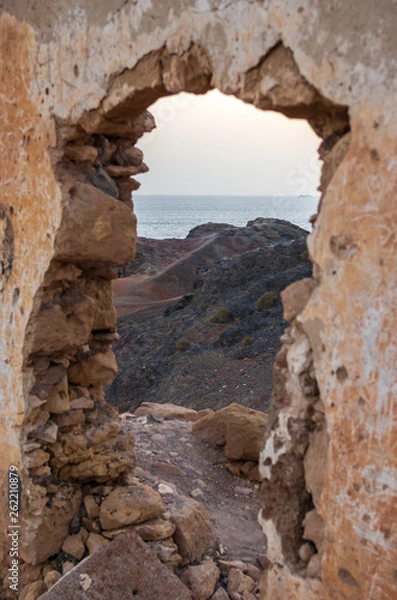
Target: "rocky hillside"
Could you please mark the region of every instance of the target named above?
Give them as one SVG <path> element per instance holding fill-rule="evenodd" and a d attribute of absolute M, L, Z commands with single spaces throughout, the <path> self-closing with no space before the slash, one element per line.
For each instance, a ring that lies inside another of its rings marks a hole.
<path fill-rule="evenodd" d="M 280 292 L 293 281 L 310 276 L 312 268 L 307 256 L 306 243 L 307 232 L 285 221 L 258 218 L 242 228 L 221 224 L 209 224 L 193 229 L 185 240 L 139 240 L 137 258 L 126 270 L 127 277 L 116 280 L 114 287 L 115 304 L 119 314 L 118 326 L 120 340 L 114 347 L 120 371 L 107 391 L 107 401 L 123 410 L 134 410 L 144 401 L 169 402 L 198 410 L 208 408 L 219 409 L 233 401 L 261 410 L 267 409 L 271 393 L 273 360 L 280 346 L 280 337 L 287 323 L 283 320 Z"/>

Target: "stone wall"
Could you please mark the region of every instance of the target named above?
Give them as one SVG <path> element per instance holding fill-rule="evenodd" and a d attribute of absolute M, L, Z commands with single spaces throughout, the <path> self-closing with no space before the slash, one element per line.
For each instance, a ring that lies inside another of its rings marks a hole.
<path fill-rule="evenodd" d="M 3 578 L 7 572 L 9 516 L 6 495 L 9 464 L 18 467 L 22 485 L 20 554 L 24 581 L 38 579 L 48 557 L 57 554 L 92 485 L 115 480 L 133 465 L 133 441 L 121 431 L 110 408 L 103 401 L 102 385 L 110 380 L 116 368 L 110 345 L 117 335 L 109 285 L 116 267 L 127 263 L 134 253 L 135 221 L 129 197 L 137 184 L 129 177 L 146 169 L 135 143 L 155 125 L 146 110 L 158 97 L 183 91 L 203 93 L 215 87 L 264 109 L 278 110 L 288 116 L 306 118 L 323 140 L 320 150 L 324 162 L 321 205 L 308 246 L 314 265 L 314 279 L 295 284 L 284 292 L 285 316 L 291 323 L 275 366 L 275 389 L 266 444 L 262 452 L 263 500 L 260 521 L 269 542 L 269 567 L 263 582 L 263 598 L 392 598 L 396 587 L 396 503 L 395 410 L 397 345 L 392 332 L 396 319 L 396 119 L 396 9 L 393 2 L 320 2 L 166 1 L 95 2 L 84 0 L 31 3 L 0 2 L 1 86 L 0 218 L 2 225 L 1 375 L 3 460 L 1 465 Z"/>

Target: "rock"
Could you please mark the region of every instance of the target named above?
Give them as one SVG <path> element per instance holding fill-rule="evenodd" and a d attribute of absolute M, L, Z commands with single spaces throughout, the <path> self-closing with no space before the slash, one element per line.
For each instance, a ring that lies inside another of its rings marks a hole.
<path fill-rule="evenodd" d="M 118 178 L 121 177 L 127 177 L 134 176 L 138 174 L 147 172 L 149 170 L 147 166 L 143 163 L 139 166 L 129 166 L 109 165 L 105 168 L 106 172 L 112 177 Z"/>
<path fill-rule="evenodd" d="M 44 408 L 50 413 L 55 414 L 62 414 L 69 411 L 72 408 L 70 403 L 69 394 L 69 389 L 67 375 L 65 371 L 64 376 L 60 382 L 53 386 L 49 392 L 47 397 L 47 401 Z"/>
<path fill-rule="evenodd" d="M 107 330 L 114 331 L 116 327 L 116 311 L 113 302 L 111 281 L 103 279 L 86 279 L 82 284 L 82 291 L 89 297 L 93 299 L 95 303 L 94 314 L 94 321 L 92 327 L 92 331 L 105 331 Z"/>
<path fill-rule="evenodd" d="M 118 200 L 119 196 L 118 188 L 116 182 L 112 178 L 111 174 L 101 167 L 96 170 L 92 182 L 94 186 L 101 190 L 106 194 Z"/>
<path fill-rule="evenodd" d="M 55 422 L 51 421 L 48 425 L 41 426 L 33 430 L 29 433 L 29 437 L 37 440 L 44 443 L 49 443 L 51 444 L 55 442 L 57 438 L 58 426 Z"/>
<path fill-rule="evenodd" d="M 210 442 L 219 445 L 226 445 L 225 450 L 226 457 L 230 460 L 258 460 L 260 451 L 263 444 L 267 421 L 266 414 L 245 407 L 234 403 L 227 407 L 218 411 L 211 415 L 206 416 L 193 423 L 192 431 L 198 437 L 204 441 Z"/>
<path fill-rule="evenodd" d="M 171 519 L 175 526 L 174 538 L 178 546 L 181 555 L 183 559 L 183 564 L 188 564 L 201 557 L 215 542 L 215 534 L 207 512 L 204 506 L 200 503 L 192 499 L 180 496 L 176 496 L 172 501 L 168 508 L 171 514 Z"/>
<path fill-rule="evenodd" d="M 84 497 L 84 505 L 87 513 L 87 517 L 90 519 L 94 519 L 99 517 L 100 513 L 100 507 L 96 501 L 93 495 L 89 494 L 85 496 Z"/>
<path fill-rule="evenodd" d="M 84 542 L 82 536 L 79 532 L 78 534 L 70 535 L 65 539 L 62 545 L 62 550 L 72 556 L 78 560 L 81 560 L 86 550 Z"/>
<path fill-rule="evenodd" d="M 87 410 L 93 409 L 95 405 L 94 401 L 88 398 L 84 397 L 80 397 L 78 398 L 74 398 L 74 399 L 70 401 L 70 408 L 71 410 L 75 410 L 80 409 Z"/>
<path fill-rule="evenodd" d="M 83 517 L 82 520 L 84 526 L 87 531 L 100 534 L 102 530 L 100 524 L 98 520 L 90 519 L 86 517 Z"/>
<path fill-rule="evenodd" d="M 290 322 L 303 311 L 312 293 L 316 286 L 316 284 L 314 280 L 310 278 L 306 278 L 301 280 L 294 282 L 284 289 L 281 293 L 284 311 L 284 319 Z"/>
<path fill-rule="evenodd" d="M 169 403 L 161 404 L 149 402 L 143 402 L 135 412 L 135 416 L 154 416 L 163 418 L 165 420 L 169 420 L 178 419 L 188 421 L 196 421 L 199 417 L 198 412 L 192 409 L 187 408 Z"/>
<path fill-rule="evenodd" d="M 36 565 L 44 562 L 50 557 L 58 553 L 64 541 L 67 537 L 69 533 L 69 527 L 73 518 L 78 512 L 82 497 L 81 490 L 72 484 L 64 483 L 58 487 L 58 491 L 51 497 L 51 502 L 45 505 L 41 514 L 36 516 L 30 515 L 29 521 L 23 524 L 21 528 L 20 547 L 20 557 L 30 564 Z"/>
<path fill-rule="evenodd" d="M 174 543 L 173 538 L 169 538 L 164 540 L 158 541 L 153 542 L 155 543 L 149 543 L 153 551 L 162 563 L 167 564 L 174 566 L 178 566 L 181 562 L 181 557 L 178 552 L 178 546 Z"/>
<path fill-rule="evenodd" d="M 62 565 L 62 573 L 63 577 L 65 575 L 73 569 L 75 565 L 74 562 L 70 561 L 65 561 Z"/>
<path fill-rule="evenodd" d="M 70 193 L 70 201 L 65 207 L 60 228 L 58 232 L 55 245 L 56 249 L 56 258 L 61 261 L 76 263 L 86 262 L 91 263 L 110 263 L 116 266 L 122 266 L 134 258 L 134 243 L 136 239 L 136 219 L 132 212 L 120 202 L 93 186 L 83 183 L 76 183 Z"/>
<path fill-rule="evenodd" d="M 44 302 L 33 324 L 31 353 L 38 353 L 51 354 L 83 345 L 87 342 L 93 325 L 95 313 L 95 306 L 94 301 L 77 288 L 69 288 L 56 299 Z"/>
<path fill-rule="evenodd" d="M 221 559 L 218 561 L 218 565 L 222 573 L 227 573 L 232 569 L 237 569 L 243 572 L 246 572 L 247 568 L 247 564 L 242 561 L 238 560 L 227 560 Z"/>
<path fill-rule="evenodd" d="M 136 523 L 140 523 L 144 521 L 158 517 L 166 510 L 160 494 L 145 484 L 136 484 L 125 487 L 118 487 L 102 502 L 100 510 L 100 521 L 103 529 L 113 529 Z"/>
<path fill-rule="evenodd" d="M 105 547 L 110 544 L 110 541 L 101 535 L 97 533 L 91 532 L 87 538 L 86 545 L 90 555 L 99 550 Z"/>
<path fill-rule="evenodd" d="M 251 592 L 255 588 L 255 583 L 253 579 L 238 569 L 230 569 L 228 576 L 227 590 L 230 595 L 236 593 L 241 594 L 245 591 Z"/>
<path fill-rule="evenodd" d="M 48 572 L 47 572 L 44 577 L 44 582 L 48 590 L 52 588 L 62 576 L 57 570 L 52 570 Z"/>
<path fill-rule="evenodd" d="M 308 543 L 304 543 L 299 549 L 299 556 L 304 563 L 305 561 L 307 564 L 315 553 L 315 551 L 312 545 Z"/>
<path fill-rule="evenodd" d="M 25 455 L 25 466 L 29 469 L 31 469 L 39 467 L 46 463 L 50 458 L 50 454 L 40 449 L 35 449 Z"/>
<path fill-rule="evenodd" d="M 307 576 L 311 578 L 316 578 L 321 579 L 322 567 L 321 569 L 322 558 L 322 554 L 318 553 L 319 554 L 314 554 L 310 560 L 308 565 L 307 568 Z"/>
<path fill-rule="evenodd" d="M 132 526 L 135 531 L 144 541 L 163 540 L 170 537 L 174 534 L 175 529 L 175 525 L 171 522 L 163 519 L 158 518 L 156 519 L 148 520 L 141 524 L 136 525 Z"/>
<path fill-rule="evenodd" d="M 211 596 L 211 600 L 230 600 L 230 598 L 228 594 L 224 588 L 218 588 L 218 590 Z"/>
<path fill-rule="evenodd" d="M 257 596 L 250 592 L 245 590 L 242 594 L 242 600 L 257 600 Z"/>
<path fill-rule="evenodd" d="M 83 161 L 87 161 L 91 163 L 94 163 L 98 155 L 98 150 L 92 146 L 83 144 L 79 145 L 75 144 L 69 144 L 64 148 L 65 156 L 71 160 L 80 162 Z"/>
<path fill-rule="evenodd" d="M 70 600 L 75 597 L 84 600 L 97 597 L 103 600 L 192 600 L 191 592 L 168 568 L 161 563 L 147 545 L 134 532 L 130 531 L 119 536 L 106 547 L 96 552 L 74 568 L 68 575 L 60 580 L 50 591 L 43 595 L 41 600 Z M 96 590 L 100 590 L 98 597 Z"/>
<path fill-rule="evenodd" d="M 244 573 L 252 578 L 255 582 L 259 581 L 263 573 L 263 571 L 258 567 L 257 566 L 250 563 L 246 563 L 246 569 L 244 570 L 242 569 Z"/>
<path fill-rule="evenodd" d="M 303 538 L 314 542 L 318 552 L 322 551 L 324 540 L 324 521 L 315 509 L 307 513 L 306 513 L 304 521 L 304 529 Z"/>
<path fill-rule="evenodd" d="M 105 352 L 98 352 L 90 356 L 83 358 L 76 363 L 72 364 L 68 371 L 69 381 L 74 384 L 81 385 L 105 385 L 110 384 L 117 372 L 117 364 L 114 354 L 109 347 Z"/>
<path fill-rule="evenodd" d="M 96 426 L 87 424 L 77 427 L 72 431 L 65 431 L 60 433 L 57 442 L 50 447 L 51 451 L 54 455 L 50 462 L 62 478 L 83 481 L 92 481 L 103 482 L 115 479 L 133 469 L 134 463 L 134 438 L 131 432 L 121 430 L 120 425 L 108 417 L 104 417 L 96 422 Z"/>
<path fill-rule="evenodd" d="M 24 587 L 21 592 L 19 596 L 19 600 L 37 600 L 42 597 L 42 596 L 46 591 L 46 587 L 43 581 L 39 580 L 29 584 L 29 585 Z"/>
<path fill-rule="evenodd" d="M 183 574 L 181 580 L 192 592 L 193 600 L 208 600 L 214 592 L 215 586 L 219 578 L 220 572 L 216 565 L 210 562 L 209 562 L 195 566 L 189 566 Z"/>
<path fill-rule="evenodd" d="M 85 415 L 84 411 L 80 409 L 71 410 L 67 413 L 55 416 L 54 420 L 56 424 L 59 428 L 69 427 L 74 425 L 83 424 L 85 421 Z M 56 436 L 53 441 L 54 443 L 56 440 Z"/>

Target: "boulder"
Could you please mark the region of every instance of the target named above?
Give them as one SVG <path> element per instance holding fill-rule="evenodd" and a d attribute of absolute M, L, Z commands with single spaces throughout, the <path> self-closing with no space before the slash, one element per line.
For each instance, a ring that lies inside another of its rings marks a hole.
<path fill-rule="evenodd" d="M 171 515 L 171 519 L 175 526 L 174 540 L 177 544 L 183 560 L 183 564 L 188 564 L 201 557 L 215 542 L 215 533 L 207 512 L 204 506 L 200 503 L 192 499 L 180 496 L 175 496 L 168 508 Z"/>
<path fill-rule="evenodd" d="M 62 545 L 62 550 L 68 554 L 72 556 L 78 560 L 81 560 L 84 554 L 86 549 L 83 537 L 80 532 L 78 534 L 70 535 L 65 539 Z"/>
<path fill-rule="evenodd" d="M 73 485 L 68 483 L 63 483 L 45 506 L 39 515 L 29 515 L 29 520 L 21 526 L 20 549 L 20 557 L 29 564 L 36 565 L 44 562 L 50 557 L 58 553 L 61 549 L 63 543 L 69 533 L 69 527 L 72 520 L 78 512 L 81 502 L 82 494 L 80 489 Z"/>
<path fill-rule="evenodd" d="M 193 596 L 193 600 L 208 600 L 214 592 L 215 587 L 220 575 L 220 572 L 217 566 L 211 562 L 207 562 L 202 564 L 194 566 L 189 566 L 180 579 L 192 592 Z"/>
<path fill-rule="evenodd" d="M 76 182 L 70 193 L 70 199 L 64 210 L 61 225 L 57 235 L 55 246 L 56 258 L 61 261 L 76 263 L 86 262 L 91 263 L 110 263 L 116 266 L 122 266 L 134 258 L 134 247 L 136 239 L 136 217 L 127 207 L 98 188 L 88 184 Z"/>
<path fill-rule="evenodd" d="M 140 523 L 144 521 L 158 517 L 165 512 L 165 507 L 160 494 L 145 484 L 136 483 L 127 487 L 118 487 L 103 501 L 100 511 L 100 521 L 102 526 L 105 530 L 118 528 L 135 523 Z"/>
<path fill-rule="evenodd" d="M 94 322 L 95 312 L 95 302 L 78 288 L 69 288 L 55 299 L 43 302 L 39 312 L 33 323 L 32 339 L 30 353 L 36 353 L 51 354 L 83 345 L 87 342 Z"/>
<path fill-rule="evenodd" d="M 234 460 L 251 460 L 258 461 L 260 451 L 263 444 L 267 421 L 267 414 L 233 403 L 228 406 L 212 414 L 205 416 L 194 423 L 191 429 L 195 435 L 204 441 L 220 445 L 225 445 L 225 454 L 227 459 Z"/>
<path fill-rule="evenodd" d="M 303 311 L 316 285 L 314 280 L 310 278 L 306 278 L 292 283 L 281 292 L 284 311 L 284 319 L 290 322 Z"/>
<path fill-rule="evenodd" d="M 253 579 L 238 569 L 230 569 L 228 577 L 227 590 L 230 595 L 236 593 L 241 594 L 245 591 L 251 592 L 255 588 L 255 583 Z"/>
<path fill-rule="evenodd" d="M 149 402 L 143 402 L 135 412 L 135 416 L 153 416 L 168 420 L 178 419 L 188 421 L 195 421 L 199 418 L 199 414 L 197 411 L 170 403 L 161 404 Z"/>
<path fill-rule="evenodd" d="M 120 535 L 107 546 L 91 555 L 71 571 L 42 596 L 40 600 L 70 600 L 74 598 L 81 600 L 186 600 L 192 600 L 191 592 L 169 569 L 160 562 L 150 548 L 132 530 Z"/>
<path fill-rule="evenodd" d="M 72 364 L 68 371 L 69 380 L 72 384 L 83 385 L 106 385 L 111 383 L 117 371 L 117 363 L 113 351 L 109 348 L 104 352 L 99 352 L 82 358 L 77 362 Z"/>
<path fill-rule="evenodd" d="M 144 541 L 148 541 L 163 540 L 170 537 L 174 534 L 175 529 L 175 525 L 171 522 L 160 518 L 149 520 L 141 524 L 135 525 L 133 527 L 135 531 Z"/>

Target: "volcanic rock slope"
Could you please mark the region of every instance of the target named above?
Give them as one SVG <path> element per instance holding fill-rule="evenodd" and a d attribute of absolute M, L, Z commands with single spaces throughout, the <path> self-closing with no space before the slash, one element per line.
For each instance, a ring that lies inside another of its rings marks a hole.
<path fill-rule="evenodd" d="M 123 410 L 135 410 L 142 401 L 169 402 L 197 409 L 212 408 L 216 410 L 234 401 L 264 411 L 270 399 L 274 357 L 280 346 L 280 337 L 286 324 L 283 319 L 280 292 L 293 281 L 311 276 L 311 265 L 308 260 L 305 240 L 307 232 L 285 221 L 259 218 L 242 228 L 221 224 L 209 224 L 193 229 L 185 240 L 139 240 L 136 260 L 127 269 L 136 273 L 114 283 L 115 306 L 123 314 L 118 321 L 120 340 L 114 347 L 120 371 L 107 391 L 107 401 Z"/>

